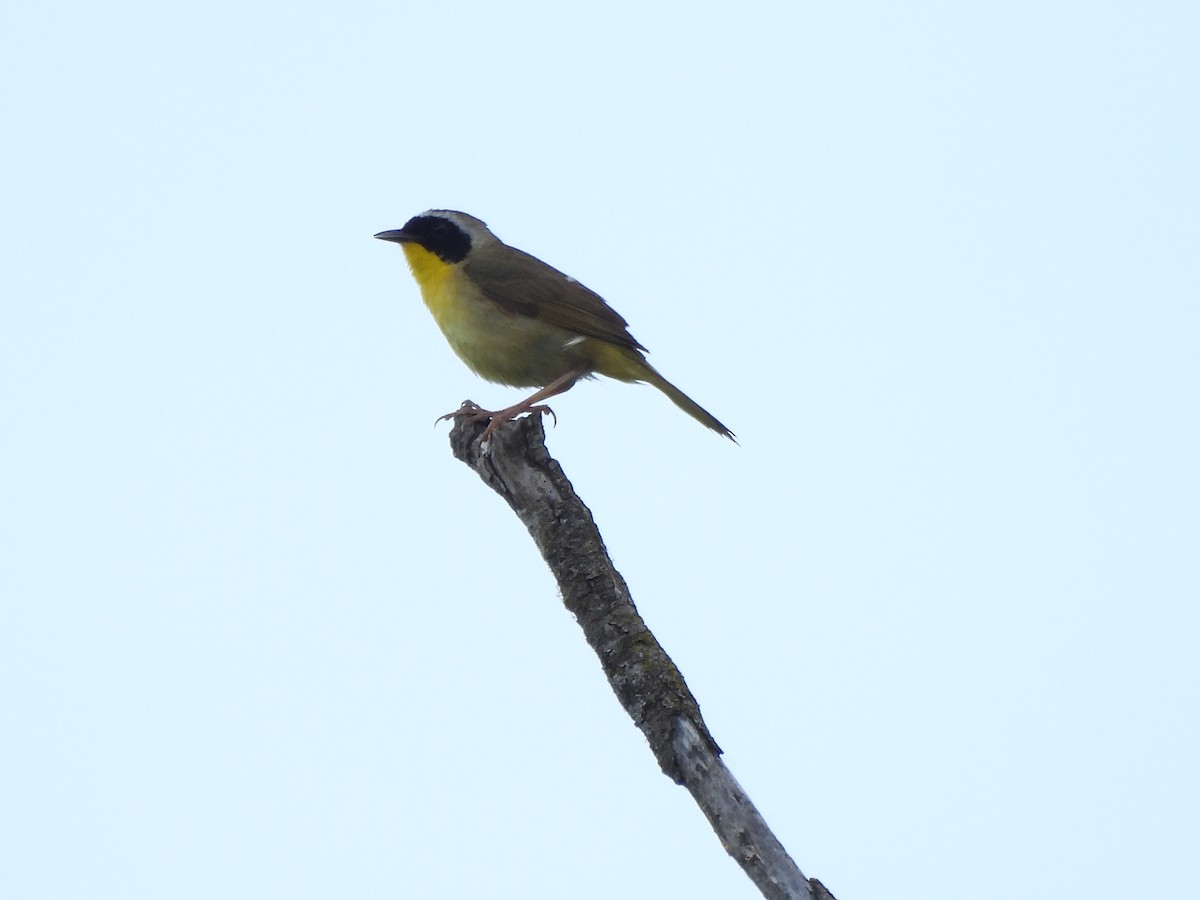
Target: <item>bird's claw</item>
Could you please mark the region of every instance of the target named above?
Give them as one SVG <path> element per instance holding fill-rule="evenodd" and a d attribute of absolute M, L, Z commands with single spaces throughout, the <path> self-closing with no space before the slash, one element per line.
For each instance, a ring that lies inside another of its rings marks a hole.
<path fill-rule="evenodd" d="M 459 408 L 435 419 L 434 425 L 447 420 L 469 417 L 469 421 L 474 422 L 494 417 L 496 413 L 482 408 L 470 400 L 465 400 Z"/>
<path fill-rule="evenodd" d="M 456 410 L 438 417 L 434 422 L 435 426 L 439 423 L 447 420 L 466 419 L 468 423 L 490 420 L 479 440 L 481 444 L 486 443 L 489 437 L 502 425 L 526 413 L 547 414 L 551 416 L 554 426 L 557 427 L 557 417 L 551 407 L 543 404 L 513 407 L 498 411 L 486 410 L 468 399 Z"/>

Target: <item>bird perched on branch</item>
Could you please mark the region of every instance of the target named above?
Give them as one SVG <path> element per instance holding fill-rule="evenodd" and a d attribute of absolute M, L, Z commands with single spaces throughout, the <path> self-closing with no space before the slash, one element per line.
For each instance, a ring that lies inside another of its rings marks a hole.
<path fill-rule="evenodd" d="M 400 244 L 425 302 L 455 353 L 476 373 L 487 380 L 516 387 L 540 388 L 528 398 L 503 410 L 489 411 L 469 403 L 442 418 L 465 417 L 472 421 L 491 419 L 480 440 L 485 442 L 500 425 L 524 413 L 551 413 L 542 402 L 571 388 L 578 380 L 600 374 L 623 382 L 644 382 L 655 386 L 685 412 L 717 433 L 734 440 L 734 433 L 661 375 L 645 360 L 645 348 L 629 333 L 625 319 L 592 290 L 533 256 L 503 243 L 476 217 L 454 210 L 430 210 L 409 220 L 401 229 L 381 232 L 374 237 Z"/>

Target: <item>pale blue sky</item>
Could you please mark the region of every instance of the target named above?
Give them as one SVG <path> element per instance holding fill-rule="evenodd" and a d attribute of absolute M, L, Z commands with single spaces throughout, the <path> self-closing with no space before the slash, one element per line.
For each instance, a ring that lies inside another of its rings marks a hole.
<path fill-rule="evenodd" d="M 589 382 L 560 399 L 549 445 L 592 510 L 646 620 L 684 671 L 731 766 L 802 867 L 845 900 L 1010 897 L 1193 896 L 1200 831 L 1200 415 L 1200 109 L 1200 14 L 1193 3 L 678 3 L 234 4 L 27 5 L 8 11 L 2 40 L 0 274 L 0 720 L 0 896 L 7 898 L 750 898 L 757 895 L 623 714 L 516 518 L 451 455 L 438 416 L 465 399 L 506 404 L 516 392 L 477 381 L 443 344 L 395 248 L 370 237 L 429 207 L 459 208 L 608 297 L 663 372 L 739 434 L 740 448 L 709 434 L 650 388 Z"/>

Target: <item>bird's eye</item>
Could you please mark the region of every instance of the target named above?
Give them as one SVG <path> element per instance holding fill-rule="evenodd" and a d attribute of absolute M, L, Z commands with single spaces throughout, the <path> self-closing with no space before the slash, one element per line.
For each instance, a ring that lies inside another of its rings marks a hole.
<path fill-rule="evenodd" d="M 444 236 L 448 231 L 447 223 L 438 221 L 434 223 L 431 229 L 432 236 Z"/>

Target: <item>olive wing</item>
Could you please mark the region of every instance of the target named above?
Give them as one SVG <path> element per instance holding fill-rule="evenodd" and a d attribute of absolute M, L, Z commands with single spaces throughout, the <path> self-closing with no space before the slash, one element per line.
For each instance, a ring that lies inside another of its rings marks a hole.
<path fill-rule="evenodd" d="M 503 246 L 492 251 L 474 254 L 464 265 L 465 272 L 488 299 L 510 313 L 538 319 L 572 332 L 638 350 L 646 349 L 629 334 L 626 321 L 597 294 L 582 284 L 534 257 L 514 248 Z"/>

